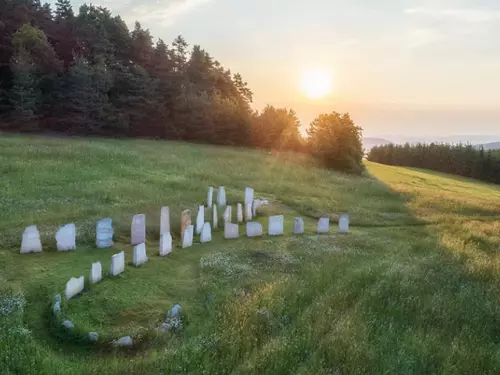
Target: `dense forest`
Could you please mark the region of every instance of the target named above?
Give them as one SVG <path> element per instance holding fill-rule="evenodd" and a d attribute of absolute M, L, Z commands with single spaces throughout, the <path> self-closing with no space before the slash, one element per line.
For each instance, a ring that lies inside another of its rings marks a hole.
<path fill-rule="evenodd" d="M 324 116 L 317 131 L 312 129 L 307 140 L 300 133 L 300 123 L 294 110 L 269 106 L 258 112 L 252 109 L 252 92 L 240 74 L 233 73 L 197 44 L 191 47 L 181 35 L 167 45 L 162 39 L 154 40 L 153 36 L 137 21 L 132 31 L 119 15 L 114 16 L 107 8 L 85 4 L 75 13 L 69 0 L 56 0 L 53 10 L 50 4 L 41 4 L 39 0 L 0 0 L 0 131 L 42 132 L 119 137 L 143 137 L 275 149 L 288 149 L 312 153 L 313 136 L 323 138 L 329 133 L 328 139 L 316 143 L 318 147 L 329 148 L 315 150 L 320 159 L 330 167 L 356 172 L 361 169 L 361 129 L 354 124 L 348 114 L 342 115 L 335 112 Z M 356 154 L 344 154 L 332 149 L 340 142 L 348 143 L 344 149 Z M 332 120 L 325 128 L 325 119 Z M 340 130 L 332 136 L 331 129 Z"/>
<path fill-rule="evenodd" d="M 384 164 L 422 168 L 433 170 L 500 184 L 500 152 L 490 150 L 486 151 L 481 147 L 459 144 L 454 145 L 450 144 L 435 144 L 437 143 L 409 145 L 408 143 L 404 145 L 396 145 L 390 144 L 372 148 L 368 156 L 368 160 Z"/>

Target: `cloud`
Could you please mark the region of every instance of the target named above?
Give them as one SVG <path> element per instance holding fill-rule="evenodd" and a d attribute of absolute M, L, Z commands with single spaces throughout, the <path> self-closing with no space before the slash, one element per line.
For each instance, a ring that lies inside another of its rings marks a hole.
<path fill-rule="evenodd" d="M 142 23 L 151 22 L 161 23 L 162 26 L 169 26 L 175 23 L 179 17 L 189 13 L 200 6 L 212 0 L 155 0 L 157 1 L 148 2 L 132 8 L 128 10 L 124 16 L 124 18 L 130 21 L 138 20 Z"/>
<path fill-rule="evenodd" d="M 421 29 L 416 29 L 411 32 L 409 36 L 410 40 L 410 47 L 414 48 L 419 47 L 430 44 L 443 41 L 447 39 L 447 35 L 439 30 L 432 28 L 419 28 Z"/>
<path fill-rule="evenodd" d="M 418 7 L 416 8 L 410 8 L 405 10 L 404 13 L 410 15 L 420 15 L 433 18 L 446 19 L 452 19 L 468 23 L 482 23 L 500 20 L 500 10 L 467 8 L 456 8 L 440 9 L 432 8 Z"/>

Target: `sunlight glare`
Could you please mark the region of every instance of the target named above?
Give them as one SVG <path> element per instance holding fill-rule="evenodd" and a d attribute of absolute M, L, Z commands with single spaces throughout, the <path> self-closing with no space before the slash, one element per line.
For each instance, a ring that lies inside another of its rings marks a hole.
<path fill-rule="evenodd" d="M 318 99 L 322 98 L 326 96 L 332 92 L 332 76 L 330 72 L 326 70 L 320 69 L 311 69 L 304 72 L 302 76 L 302 80 L 301 85 L 302 89 L 306 96 L 312 99 Z"/>

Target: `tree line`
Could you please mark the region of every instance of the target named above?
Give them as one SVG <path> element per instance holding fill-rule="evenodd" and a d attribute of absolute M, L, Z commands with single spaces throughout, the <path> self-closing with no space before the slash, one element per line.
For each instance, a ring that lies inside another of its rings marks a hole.
<path fill-rule="evenodd" d="M 75 13 L 69 0 L 56 0 L 53 10 L 50 4 L 41 4 L 39 0 L 0 0 L 0 129 L 7 131 L 60 132 L 68 134 L 173 139 L 218 144 L 311 152 L 331 167 L 358 172 L 361 167 L 361 129 L 355 126 L 349 116 L 336 113 L 321 116 L 311 125 L 307 140 L 300 133 L 300 122 L 294 110 L 267 106 L 260 113 L 251 109 L 253 93 L 241 75 L 230 71 L 199 45 L 190 46 L 181 35 L 168 44 L 161 39 L 154 40 L 153 36 L 137 22 L 131 31 L 119 15 L 113 16 L 107 8 L 85 4 Z M 331 150 L 329 156 L 318 148 L 335 146 L 341 139 L 350 144 L 342 152 Z M 333 127 L 339 130 L 329 140 L 317 139 L 331 133 Z M 324 130 L 327 119 L 331 121 L 330 130 Z M 360 154 L 343 154 L 349 152 Z"/>
<path fill-rule="evenodd" d="M 428 169 L 500 184 L 500 152 L 491 150 L 485 151 L 482 147 L 478 147 L 468 144 L 444 144 L 438 143 L 422 144 L 424 143 L 412 144 L 407 143 L 403 145 L 396 145 L 390 144 L 372 148 L 368 155 L 368 160 L 384 164 Z"/>

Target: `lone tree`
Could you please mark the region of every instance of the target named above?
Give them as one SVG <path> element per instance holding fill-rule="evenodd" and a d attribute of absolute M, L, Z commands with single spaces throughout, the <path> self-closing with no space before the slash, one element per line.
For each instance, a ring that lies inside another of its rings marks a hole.
<path fill-rule="evenodd" d="M 326 167 L 352 173 L 359 173 L 363 170 L 362 161 L 363 154 L 362 141 L 362 129 L 354 124 L 348 113 L 342 114 L 335 112 L 328 114 L 321 114 L 311 123 L 307 133 L 309 137 L 309 145 L 312 155 L 322 162 Z"/>

